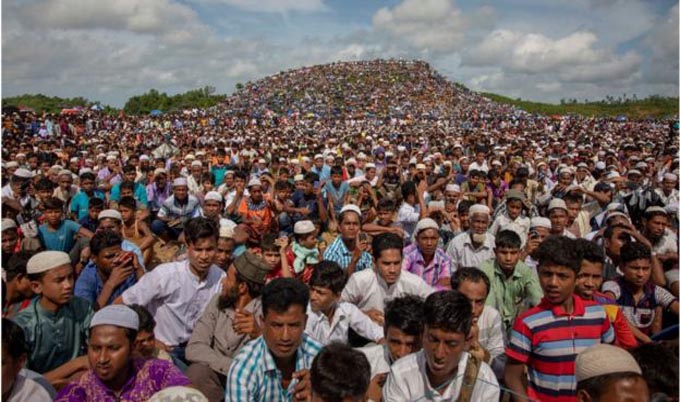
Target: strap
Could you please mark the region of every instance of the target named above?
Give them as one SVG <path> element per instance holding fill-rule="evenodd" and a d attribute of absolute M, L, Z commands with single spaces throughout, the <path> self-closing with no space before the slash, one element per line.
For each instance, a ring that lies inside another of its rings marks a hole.
<path fill-rule="evenodd" d="M 471 398 L 477 378 L 478 373 L 482 363 L 483 362 L 468 352 L 468 358 L 463 376 L 462 384 L 460 393 L 458 397 L 457 402 L 469 402 Z"/>

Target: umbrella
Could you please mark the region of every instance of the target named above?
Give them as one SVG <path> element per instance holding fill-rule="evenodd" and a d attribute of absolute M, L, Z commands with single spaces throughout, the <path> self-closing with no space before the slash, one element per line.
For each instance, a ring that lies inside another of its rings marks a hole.
<path fill-rule="evenodd" d="M 150 112 L 151 117 L 152 116 L 159 116 L 163 114 L 164 113 L 160 110 L 156 109 L 152 110 Z"/>

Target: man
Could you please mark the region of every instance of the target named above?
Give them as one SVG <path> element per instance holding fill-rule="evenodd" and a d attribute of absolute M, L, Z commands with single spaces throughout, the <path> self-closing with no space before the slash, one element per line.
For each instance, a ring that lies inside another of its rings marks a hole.
<path fill-rule="evenodd" d="M 565 236 L 572 239 L 577 237 L 573 233 L 569 231 L 567 227 L 569 218 L 569 211 L 564 200 L 559 198 L 553 198 L 548 205 L 547 213 L 551 223 L 551 228 L 550 235 Z"/>
<path fill-rule="evenodd" d="M 657 259 L 662 263 L 665 270 L 672 269 L 674 265 L 677 266 L 678 260 L 678 237 L 668 228 L 669 224 L 668 214 L 664 208 L 656 206 L 646 208 L 643 218 L 643 226 L 644 224 L 643 234 L 652 244 L 652 252 L 656 254 Z"/>
<path fill-rule="evenodd" d="M 270 402 L 298 400 L 304 401 L 311 397 L 311 390 L 309 370 L 314 358 L 321 349 L 321 345 L 304 334 L 307 306 L 309 302 L 309 290 L 301 281 L 291 278 L 277 278 L 265 286 L 262 293 L 263 330 L 261 336 L 246 345 L 235 358 L 228 372 L 225 398 L 227 402 L 255 401 Z"/>
<path fill-rule="evenodd" d="M 186 349 L 187 359 L 192 362 L 187 371 L 188 378 L 211 402 L 223 400 L 226 381 L 226 376 L 236 354 L 246 343 L 260 335 L 260 326 L 257 321 L 261 315 L 261 291 L 270 268 L 264 259 L 247 251 L 228 266 L 226 275 L 222 280 L 222 289 L 220 294 L 213 297 L 196 324 Z"/>
<path fill-rule="evenodd" d="M 447 253 L 453 260 L 452 272 L 461 267 L 480 267 L 482 262 L 494 257 L 494 251 L 495 237 L 487 232 L 490 219 L 490 211 L 487 206 L 479 204 L 474 204 L 469 209 L 469 213 L 470 229 L 464 233 L 460 234 L 450 241 L 447 247 Z"/>
<path fill-rule="evenodd" d="M 490 306 L 485 306 L 490 287 L 489 279 L 484 272 L 475 268 L 465 267 L 457 270 L 452 279 L 452 288 L 465 296 L 469 301 L 472 308 L 473 320 L 469 353 L 490 365 L 498 379 L 502 379 L 505 359 L 504 352 L 504 337 L 505 333 L 498 310 Z"/>
<path fill-rule="evenodd" d="M 429 285 L 440 289 L 445 288 L 450 288 L 450 278 L 452 270 L 452 262 L 451 257 L 438 247 L 439 237 L 439 226 L 432 218 L 425 218 L 420 220 L 416 226 L 414 234 L 416 242 L 408 246 L 404 250 L 404 256 L 402 266 L 402 270 L 407 271 L 419 276 Z"/>
<path fill-rule="evenodd" d="M 590 221 L 590 214 L 583 209 L 583 196 L 580 192 L 571 191 L 564 196 L 562 200 L 564 201 L 568 211 L 568 220 L 566 229 L 576 237 L 581 238 L 585 237 L 591 230 Z"/>
<path fill-rule="evenodd" d="M 539 305 L 528 310 L 515 320 L 506 351 L 507 359 L 505 371 L 505 383 L 514 394 L 513 401 L 527 401 L 527 396 L 533 400 L 567 402 L 576 400 L 576 386 L 574 362 L 577 354 L 588 347 L 600 343 L 613 343 L 614 333 L 603 307 L 593 302 L 584 301 L 574 293 L 576 278 L 580 268 L 579 254 L 574 240 L 561 236 L 551 236 L 542 243 L 537 252 L 539 281 L 545 296 Z M 569 339 L 569 347 L 562 346 L 565 339 Z M 524 387 L 528 370 L 528 390 Z"/>
<path fill-rule="evenodd" d="M 259 179 L 251 179 L 248 184 L 247 188 L 249 192 L 249 196 L 242 199 L 238 207 L 237 212 L 240 217 L 242 224 L 249 226 L 256 235 L 257 240 L 261 239 L 266 233 L 270 233 L 275 227 L 275 223 L 273 213 L 268 203 L 264 198 L 262 184 Z"/>
<path fill-rule="evenodd" d="M 3 317 L 2 322 L 2 377 L 1 388 L 2 392 L 1 396 L 3 401 L 12 402 L 51 402 L 54 398 L 42 385 L 34 379 L 30 378 L 28 372 L 22 369 L 27 359 L 27 355 L 29 351 L 26 344 L 24 332 L 19 325 Z"/>
<path fill-rule="evenodd" d="M 372 249 L 375 260 L 375 265 L 373 269 L 361 271 L 350 277 L 342 293 L 341 300 L 355 304 L 374 321 L 380 325 L 384 325 L 384 310 L 386 302 L 395 298 L 406 295 L 415 295 L 424 298 L 435 290 L 422 280 L 422 278 L 401 269 L 403 256 L 403 241 L 400 236 L 390 233 L 384 233 L 374 237 L 372 243 Z"/>
<path fill-rule="evenodd" d="M 576 360 L 577 402 L 608 402 L 631 401 L 648 402 L 650 398 L 650 393 L 640 367 L 632 355 L 619 347 L 603 344 L 599 344 L 591 347 L 578 354 Z"/>
<path fill-rule="evenodd" d="M 156 219 L 151 223 L 151 230 L 157 235 L 162 236 L 174 240 L 178 238 L 187 220 L 194 216 L 199 205 L 199 201 L 195 196 L 188 194 L 188 186 L 185 178 L 178 178 L 173 181 L 173 194 L 162 203 Z"/>
<path fill-rule="evenodd" d="M 403 184 L 401 189 L 403 200 L 397 214 L 397 222 L 403 229 L 406 233 L 407 238 L 411 238 L 418 221 L 427 216 L 427 209 L 424 198 L 424 193 L 427 187 L 427 180 L 422 180 L 417 184 L 412 181 L 408 181 Z"/>
<path fill-rule="evenodd" d="M 351 204 L 347 204 L 341 209 L 338 222 L 338 226 L 340 234 L 326 249 L 323 256 L 324 260 L 329 260 L 338 263 L 346 272 L 349 277 L 356 271 L 361 271 L 371 267 L 372 263 L 371 257 L 369 253 L 365 251 L 367 246 L 360 238 L 359 234 L 361 230 L 361 211 L 358 206 Z"/>
<path fill-rule="evenodd" d="M 470 334 L 473 320 L 470 302 L 462 294 L 452 291 L 442 291 L 430 295 L 425 302 L 425 325 L 423 335 L 423 349 L 401 359 L 391 366 L 383 392 L 383 400 L 392 402 L 425 400 L 430 401 L 456 400 L 485 401 L 498 401 L 500 394 L 498 383 L 492 371 L 488 365 L 464 351 L 467 344 L 471 339 Z"/>
<path fill-rule="evenodd" d="M 90 368 L 84 375 L 69 384 L 59 392 L 55 400 L 59 402 L 98 401 L 106 402 L 134 400 L 146 400 L 158 391 L 173 386 L 189 385 L 189 381 L 172 363 L 157 359 L 133 358 L 134 343 L 139 327 L 139 321 L 137 313 L 127 306 L 116 305 L 103 308 L 94 315 L 91 322 L 87 356 Z"/>
<path fill-rule="evenodd" d="M 522 307 L 526 304 L 533 306 L 539 303 L 543 295 L 535 273 L 523 262 L 519 260 L 521 241 L 520 236 L 512 230 L 502 230 L 495 239 L 494 258 L 481 263 L 480 269 L 486 274 L 490 282 L 489 294 L 486 300 L 486 305 L 494 308 L 500 313 L 505 333 L 509 334 L 512 325 Z"/>
<path fill-rule="evenodd" d="M 332 343 L 321 350 L 314 359 L 310 374 L 312 391 L 311 402 L 329 402 L 333 401 L 354 402 L 364 402 L 369 385 L 370 366 L 364 355 L 348 346 L 336 343 Z"/>
<path fill-rule="evenodd" d="M 671 173 L 665 173 L 662 178 L 661 188 L 657 188 L 655 191 L 660 198 L 664 205 L 672 205 L 673 203 L 677 204 L 680 197 L 678 190 L 678 175 Z"/>
<path fill-rule="evenodd" d="M 123 237 L 122 229 L 123 221 L 122 214 L 118 211 L 114 209 L 107 209 L 100 212 L 98 216 L 98 223 L 97 230 L 102 231 L 110 231 Z M 139 277 L 145 271 L 144 258 L 141 250 L 137 245 L 126 239 L 122 239 L 121 246 L 122 251 L 131 252 L 135 254 L 137 261 L 142 269 L 138 274 Z"/>
<path fill-rule="evenodd" d="M 158 266 L 152 271 L 146 274 L 133 286 L 125 291 L 114 303 L 138 304 L 148 309 L 157 321 L 155 332 L 156 338 L 168 351 L 180 368 L 186 363 L 185 348 L 197 321 L 211 298 L 219 292 L 221 279 L 225 276 L 225 272 L 213 263 L 216 250 L 218 231 L 214 223 L 204 218 L 195 218 L 188 221 L 184 232 L 188 247 L 187 252 L 188 256 L 187 260 L 167 263 Z"/>

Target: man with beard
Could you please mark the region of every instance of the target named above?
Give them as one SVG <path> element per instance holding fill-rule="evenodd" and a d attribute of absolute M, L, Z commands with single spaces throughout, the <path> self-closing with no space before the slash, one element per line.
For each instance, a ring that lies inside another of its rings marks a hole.
<path fill-rule="evenodd" d="M 192 362 L 187 371 L 187 375 L 191 381 L 211 402 L 223 400 L 227 374 L 233 358 L 246 343 L 260 335 L 261 330 L 257 320 L 261 315 L 261 303 L 260 294 L 270 267 L 264 259 L 247 251 L 229 266 L 227 274 L 222 280 L 222 292 L 214 296 L 196 325 L 186 350 L 188 360 Z"/>
<path fill-rule="evenodd" d="M 452 268 L 452 273 L 460 267 L 479 267 L 481 263 L 494 257 L 495 237 L 487 232 L 490 221 L 490 211 L 487 206 L 480 204 L 474 204 L 469 209 L 469 216 L 470 226 L 469 230 L 457 236 L 449 242 L 446 251 L 453 261 Z"/>
<path fill-rule="evenodd" d="M 643 233 L 646 238 L 650 240 L 652 246 L 651 250 L 658 260 L 662 263 L 665 270 L 671 269 L 675 265 L 677 268 L 678 258 L 678 241 L 677 236 L 670 230 L 666 228 L 669 226 L 668 214 L 663 207 L 653 206 L 646 209 L 644 216 L 644 229 Z"/>

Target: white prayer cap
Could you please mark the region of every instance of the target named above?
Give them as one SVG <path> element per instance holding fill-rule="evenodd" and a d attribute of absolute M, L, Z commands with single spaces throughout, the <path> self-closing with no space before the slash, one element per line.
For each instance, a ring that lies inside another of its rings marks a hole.
<path fill-rule="evenodd" d="M 535 217 L 531 219 L 530 224 L 530 228 L 535 228 L 539 227 L 549 229 L 552 227 L 551 223 L 549 219 L 544 217 Z"/>
<path fill-rule="evenodd" d="M 665 173 L 663 177 L 663 179 L 670 181 L 676 181 L 678 180 L 678 176 L 672 173 Z"/>
<path fill-rule="evenodd" d="M 439 227 L 437 223 L 433 219 L 429 218 L 424 218 L 420 220 L 419 220 L 417 224 L 414 232 L 416 235 L 422 231 L 428 229 L 432 229 L 439 230 Z"/>
<path fill-rule="evenodd" d="M 90 328 L 102 325 L 110 325 L 130 329 L 137 331 L 139 330 L 139 317 L 137 313 L 129 307 L 121 304 L 116 304 L 114 305 L 109 305 L 97 311 L 93 316 L 90 323 Z"/>
<path fill-rule="evenodd" d="M 365 165 L 365 169 L 372 169 L 376 168 L 376 165 L 373 163 L 366 163 Z"/>
<path fill-rule="evenodd" d="M 351 166 L 349 165 L 356 166 L 356 160 L 353 158 L 349 158 L 345 163 L 346 166 Z"/>
<path fill-rule="evenodd" d="M 120 212 L 114 209 L 105 209 L 100 212 L 98 216 L 98 220 L 101 220 L 106 218 L 115 219 L 119 221 L 122 221 L 122 216 Z"/>
<path fill-rule="evenodd" d="M 548 212 L 554 209 L 562 209 L 566 211 L 568 211 L 566 204 L 564 200 L 557 198 L 553 198 L 550 202 L 548 206 Z"/>
<path fill-rule="evenodd" d="M 5 167 L 9 169 L 14 168 L 19 168 L 20 164 L 18 162 L 14 161 L 10 161 L 5 164 Z"/>
<path fill-rule="evenodd" d="M 445 166 L 452 166 L 452 162 L 448 160 L 446 161 L 444 161 L 443 164 Z"/>
<path fill-rule="evenodd" d="M 304 156 L 301 158 L 303 162 L 309 162 L 312 160 L 309 157 L 305 156 Z"/>
<path fill-rule="evenodd" d="M 183 177 L 179 177 L 179 178 L 174 179 L 173 183 L 173 187 L 185 186 L 189 186 L 188 185 L 187 179 Z"/>
<path fill-rule="evenodd" d="M 417 163 L 419 164 L 416 164 L 416 170 L 426 170 L 426 165 L 421 163 Z"/>
<path fill-rule="evenodd" d="M 264 158 L 260 158 L 259 160 L 258 158 L 258 163 L 262 163 L 262 164 L 266 163 L 266 160 Z"/>
<path fill-rule="evenodd" d="M 26 154 L 22 153 L 17 153 L 16 156 L 16 158 L 25 158 L 26 156 Z"/>
<path fill-rule="evenodd" d="M 114 155 L 108 155 L 106 158 L 107 161 L 116 161 L 117 159 L 118 158 Z"/>
<path fill-rule="evenodd" d="M 64 169 L 63 169 L 59 171 L 58 175 L 61 176 L 63 175 L 72 176 L 73 174 L 70 170 Z"/>
<path fill-rule="evenodd" d="M 304 181 L 304 175 L 302 174 L 298 174 L 294 176 L 294 181 L 296 182 L 300 181 Z"/>
<path fill-rule="evenodd" d="M 317 154 L 314 156 L 314 160 L 321 159 L 323 159 L 323 155 L 321 154 Z"/>
<path fill-rule="evenodd" d="M 194 160 L 195 158 L 196 157 L 192 154 L 187 154 L 184 159 L 187 160 Z"/>
<path fill-rule="evenodd" d="M 7 218 L 3 218 L 1 224 L 1 231 L 3 231 L 17 228 L 17 224 L 16 223 L 13 219 Z"/>
<path fill-rule="evenodd" d="M 660 213 L 667 214 L 666 210 L 664 207 L 656 206 L 650 206 L 645 210 L 645 214 L 656 213 Z"/>
<path fill-rule="evenodd" d="M 195 160 L 191 163 L 191 167 L 202 167 L 202 162 L 197 160 Z"/>
<path fill-rule="evenodd" d="M 604 162 L 602 161 L 600 161 L 595 164 L 595 168 L 599 170 L 605 170 L 606 168 L 606 166 Z"/>
<path fill-rule="evenodd" d="M 342 214 L 345 212 L 349 211 L 357 213 L 360 217 L 361 215 L 361 211 L 359 207 L 357 205 L 353 204 L 348 204 L 344 206 L 343 206 L 341 210 L 340 209 L 340 214 Z"/>
<path fill-rule="evenodd" d="M 79 158 L 77 157 L 72 157 L 71 159 L 70 157 L 70 162 L 73 163 L 77 163 L 79 160 Z"/>
<path fill-rule="evenodd" d="M 161 390 L 155 393 L 148 401 L 149 402 L 183 401 L 200 402 L 208 402 L 208 400 L 199 390 L 185 386 L 173 386 Z"/>
<path fill-rule="evenodd" d="M 577 382 L 616 373 L 632 372 L 641 375 L 642 372 L 638 364 L 631 354 L 625 350 L 616 346 L 605 344 L 597 344 L 586 349 L 577 355 L 575 361 L 575 376 Z"/>
<path fill-rule="evenodd" d="M 299 165 L 300 161 L 297 159 L 291 159 L 289 162 L 290 164 L 295 165 Z"/>
<path fill-rule="evenodd" d="M 28 170 L 24 168 L 19 168 L 14 172 L 14 176 L 26 179 L 31 179 L 33 176 L 33 174 Z"/>
<path fill-rule="evenodd" d="M 445 191 L 450 192 L 460 192 L 460 186 L 456 184 L 447 184 L 445 188 Z"/>
<path fill-rule="evenodd" d="M 158 168 L 154 170 L 154 176 L 156 176 L 162 174 L 166 174 L 166 170 L 163 168 Z"/>
<path fill-rule="evenodd" d="M 142 154 L 139 158 L 140 161 L 150 161 L 150 157 L 144 154 Z"/>
<path fill-rule="evenodd" d="M 236 223 L 228 219 L 221 218 L 219 222 L 219 237 L 226 238 L 233 238 L 234 234 L 234 230 L 237 225 Z"/>
<path fill-rule="evenodd" d="M 606 179 L 612 179 L 621 177 L 619 173 L 615 171 L 614 171 L 607 173 Z"/>
<path fill-rule="evenodd" d="M 92 173 L 92 169 L 88 167 L 83 168 L 79 169 L 78 174 L 78 176 L 81 176 L 86 173 Z"/>
<path fill-rule="evenodd" d="M 62 266 L 71 264 L 71 259 L 67 253 L 60 251 L 44 251 L 36 254 L 28 260 L 26 270 L 28 274 L 38 274 Z"/>
<path fill-rule="evenodd" d="M 469 215 L 471 216 L 478 213 L 488 215 L 490 215 L 490 210 L 487 205 L 479 204 L 473 204 L 469 209 Z"/>
<path fill-rule="evenodd" d="M 632 169 L 628 171 L 627 175 L 642 175 L 640 171 L 636 169 Z"/>
<path fill-rule="evenodd" d="M 198 157 L 199 156 L 205 156 L 205 152 L 203 151 L 199 151 L 194 154 Z"/>
<path fill-rule="evenodd" d="M 294 228 L 294 233 L 297 234 L 306 234 L 314 232 L 316 228 L 315 227 L 312 221 L 308 220 L 303 220 L 295 223 Z"/>
<path fill-rule="evenodd" d="M 247 187 L 249 188 L 251 187 L 258 186 L 262 186 L 262 182 L 258 179 L 256 178 L 252 178 L 248 183 Z"/>
<path fill-rule="evenodd" d="M 498 160 L 493 160 L 491 164 L 493 166 L 502 166 L 502 163 Z"/>
<path fill-rule="evenodd" d="M 223 198 L 222 196 L 219 192 L 215 191 L 210 191 L 204 196 L 204 201 L 214 201 L 223 202 Z"/>

